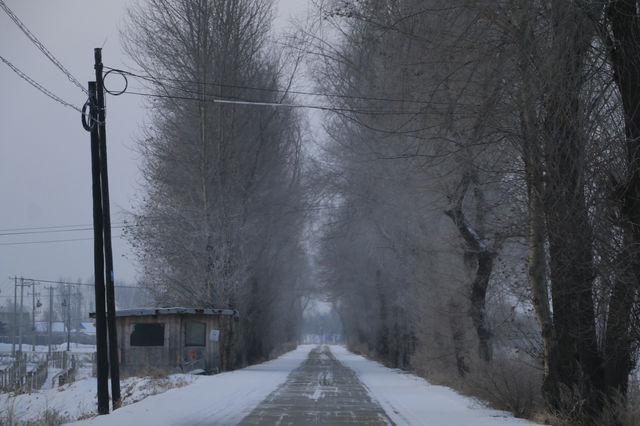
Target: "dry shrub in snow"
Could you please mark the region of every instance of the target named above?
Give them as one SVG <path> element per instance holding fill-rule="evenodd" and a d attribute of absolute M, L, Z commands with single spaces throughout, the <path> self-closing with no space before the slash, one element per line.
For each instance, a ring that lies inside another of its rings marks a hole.
<path fill-rule="evenodd" d="M 586 423 L 580 423 L 585 425 L 612 426 L 640 426 L 640 382 L 633 377 L 630 381 L 626 398 L 620 394 L 615 394 L 607 395 L 605 399 L 604 406 L 599 416 Z M 551 412 L 541 412 L 532 418 L 539 423 L 550 424 L 556 426 L 576 426 L 575 415 L 583 415 L 586 419 L 588 416 L 582 414 L 583 406 L 581 403 L 584 399 L 579 391 L 574 389 L 573 391 L 565 390 L 562 396 L 563 405 L 562 409 Z"/>
<path fill-rule="evenodd" d="M 135 373 L 130 375 L 124 374 L 122 376 L 123 378 L 132 377 L 144 378 L 155 379 L 161 379 L 165 378 L 171 374 L 168 370 L 148 365 L 143 368 L 138 369 Z"/>
<path fill-rule="evenodd" d="M 124 384 L 122 391 L 122 402 L 123 406 L 135 403 L 149 396 L 165 392 L 170 389 L 183 387 L 191 383 L 196 379 L 195 376 L 172 375 L 170 376 L 158 376 L 160 377 L 148 376 L 141 379 L 143 380 L 135 380 Z"/>
<path fill-rule="evenodd" d="M 640 426 L 640 382 L 637 378 L 630 381 L 626 399 L 623 395 L 617 395 L 610 398 L 603 411 L 602 416 L 596 423 L 600 425 L 609 426 L 607 425 L 616 426 Z"/>
<path fill-rule="evenodd" d="M 499 356 L 489 363 L 478 361 L 466 377 L 463 386 L 464 391 L 474 397 L 487 402 L 494 408 L 513 412 L 516 417 L 531 418 L 533 414 L 541 409 L 543 405 L 540 392 L 542 381 L 542 373 L 541 369 L 523 360 L 506 356 Z"/>
<path fill-rule="evenodd" d="M 0 411 L 0 425 L 9 426 L 58 426 L 73 420 L 61 415 L 56 409 L 47 409 L 43 414 L 41 418 L 37 420 L 23 421 L 20 420 L 15 417 L 15 401 L 12 401 L 5 410 Z"/>

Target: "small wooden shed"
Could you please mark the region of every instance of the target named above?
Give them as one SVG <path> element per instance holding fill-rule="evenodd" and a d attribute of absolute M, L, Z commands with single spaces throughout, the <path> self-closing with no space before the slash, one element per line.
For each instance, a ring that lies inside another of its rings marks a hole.
<path fill-rule="evenodd" d="M 120 369 L 123 375 L 141 374 L 150 369 L 159 369 L 171 372 L 185 372 L 199 370 L 208 373 L 218 372 L 220 368 L 220 346 L 228 340 L 224 334 L 230 330 L 235 319 L 239 317 L 238 311 L 229 309 L 213 309 L 177 307 L 173 308 L 146 308 L 117 311 L 116 316 L 120 362 Z"/>

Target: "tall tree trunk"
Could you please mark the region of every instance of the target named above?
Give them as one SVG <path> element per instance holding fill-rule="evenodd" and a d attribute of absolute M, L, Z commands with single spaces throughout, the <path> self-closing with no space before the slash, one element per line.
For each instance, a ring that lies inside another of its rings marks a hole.
<path fill-rule="evenodd" d="M 543 161 L 537 134 L 536 121 L 536 104 L 531 85 L 532 78 L 528 73 L 523 75 L 523 82 L 521 94 L 521 112 L 523 155 L 528 196 L 529 248 L 529 258 L 528 279 L 537 321 L 541 331 L 543 349 L 544 379 L 549 375 L 549 356 L 554 339 L 553 324 L 546 278 L 545 231 L 543 197 L 544 193 L 543 172 Z M 527 66 L 523 65 L 521 69 L 526 73 Z"/>
<path fill-rule="evenodd" d="M 477 267 L 473 281 L 471 285 L 469 315 L 472 319 L 478 340 L 478 356 L 485 361 L 492 361 L 491 330 L 486 317 L 485 301 L 489 282 L 493 268 L 495 254 L 489 248 L 478 233 L 467 221 L 462 211 L 463 201 L 471 181 L 469 174 L 465 174 L 456 191 L 456 203 L 455 207 L 445 212 L 453 221 L 464 240 L 469 251 L 473 254 L 477 261 Z"/>
<path fill-rule="evenodd" d="M 452 315 L 449 320 L 451 329 L 456 367 L 460 377 L 465 377 L 468 372 L 470 371 L 468 363 L 466 346 L 464 336 L 465 332 L 463 324 L 464 322 Z M 448 306 L 450 311 L 454 313 L 459 312 L 460 306 L 457 301 L 450 299 Z"/>
<path fill-rule="evenodd" d="M 549 359 L 555 340 L 555 336 L 547 282 L 546 265 L 547 260 L 545 250 L 546 234 L 544 210 L 544 196 L 545 192 L 544 175 L 544 159 L 539 122 L 540 76 L 536 75 L 535 35 L 532 5 L 523 2 L 518 10 L 520 17 L 512 29 L 518 48 L 518 68 L 520 75 L 520 88 L 518 96 L 521 130 L 521 150 L 527 188 L 529 238 L 528 279 L 532 302 L 536 315 L 537 324 L 540 328 L 543 352 L 543 379 L 545 383 L 549 380 L 550 367 Z"/>
<path fill-rule="evenodd" d="M 379 304 L 380 316 L 379 314 L 380 328 L 379 326 L 376 347 L 376 351 L 379 356 L 388 361 L 390 360 L 390 341 L 389 330 L 390 318 L 388 310 L 388 303 L 383 286 L 381 275 L 381 271 L 377 268 L 375 278 L 376 291 Z"/>
<path fill-rule="evenodd" d="M 631 313 L 635 298 L 636 277 L 633 268 L 634 261 L 629 250 L 625 248 L 616 268 L 616 278 L 610 297 L 604 348 L 604 366 L 605 384 L 607 388 L 606 394 L 614 398 L 619 395 L 626 395 L 628 386 L 629 375 L 633 367 L 632 356 L 632 340 L 630 335 Z M 629 243 L 625 239 L 625 246 L 629 247 Z"/>
<path fill-rule="evenodd" d="M 621 199 L 623 227 L 625 247 L 621 264 L 620 276 L 616 280 L 611 296 L 605 343 L 605 378 L 607 386 L 626 395 L 629 374 L 632 368 L 631 358 L 630 325 L 634 296 L 640 289 L 640 251 L 637 247 L 640 243 L 640 45 L 638 41 L 640 37 L 640 19 L 637 0 L 613 0 L 608 3 L 607 15 L 610 32 L 605 35 L 614 72 L 614 77 L 620 93 L 625 121 L 627 164 L 627 172 L 626 181 L 618 183 L 618 193 Z"/>
<path fill-rule="evenodd" d="M 555 76 L 546 86 L 545 118 L 545 159 L 546 183 L 544 206 L 549 243 L 550 271 L 555 339 L 549 354 L 549 372 L 543 388 L 547 401 L 558 409 L 567 410 L 566 402 L 577 409 L 576 420 L 586 421 L 598 415 L 601 409 L 601 393 L 603 389 L 602 361 L 598 349 L 595 324 L 594 303 L 592 293 L 594 274 L 592 262 L 592 232 L 588 217 L 584 191 L 585 183 L 584 175 L 586 138 L 582 130 L 584 121 L 580 93 L 584 81 L 583 66 L 591 38 L 587 18 L 576 5 L 562 1 L 554 2 L 552 14 L 552 34 L 550 58 Z"/>

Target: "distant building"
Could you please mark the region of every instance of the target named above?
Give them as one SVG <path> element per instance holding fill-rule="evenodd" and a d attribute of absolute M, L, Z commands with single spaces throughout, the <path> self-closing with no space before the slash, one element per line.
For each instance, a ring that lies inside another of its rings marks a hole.
<path fill-rule="evenodd" d="M 22 327 L 23 334 L 30 333 L 32 328 L 32 317 L 30 313 L 25 311 L 18 311 L 16 315 L 12 310 L 10 311 L 0 311 L 0 342 L 5 343 L 11 343 L 14 333 L 17 337 L 21 325 Z M 14 327 L 14 324 L 18 326 Z"/>
<path fill-rule="evenodd" d="M 223 333 L 231 328 L 235 319 L 239 317 L 238 311 L 227 309 L 166 308 L 145 308 L 117 311 L 116 316 L 120 369 L 123 375 L 130 375 L 156 368 L 171 372 L 184 372 L 198 370 L 209 373 L 219 371 L 221 347 L 227 340 Z"/>
<path fill-rule="evenodd" d="M 31 312 L 24 311 L 15 313 L 12 311 L 0 311 L 0 320 L 10 331 L 14 326 L 14 320 L 19 326 L 21 322 L 24 327 L 30 327 L 32 322 Z"/>
<path fill-rule="evenodd" d="M 72 326 L 70 334 L 71 342 L 85 344 L 95 344 L 95 329 L 94 322 L 80 322 L 77 327 Z M 66 342 L 68 336 L 65 322 L 61 321 L 52 322 L 51 344 L 58 344 Z M 38 345 L 45 345 L 49 343 L 49 321 L 36 321 L 36 341 Z"/>
<path fill-rule="evenodd" d="M 52 327 L 52 334 L 57 335 L 65 335 L 66 331 L 65 323 L 62 321 L 55 321 L 51 323 Z M 36 321 L 35 325 L 36 327 L 36 332 L 40 335 L 44 335 L 48 333 L 49 325 L 49 321 Z"/>

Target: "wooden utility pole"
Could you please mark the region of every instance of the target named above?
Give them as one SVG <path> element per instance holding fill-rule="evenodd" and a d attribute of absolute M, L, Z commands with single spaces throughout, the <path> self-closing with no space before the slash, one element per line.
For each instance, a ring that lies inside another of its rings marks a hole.
<path fill-rule="evenodd" d="M 100 173 L 102 197 L 102 208 L 105 264 L 107 323 L 109 347 L 109 362 L 111 377 L 111 392 L 113 409 L 117 409 L 120 405 L 121 401 L 119 377 L 119 366 L 117 342 L 116 316 L 114 282 L 111 230 L 109 189 L 108 180 L 105 115 L 105 110 L 102 57 L 101 48 L 94 48 L 96 83 L 96 89 L 98 108 L 98 125 L 100 156 Z"/>
<path fill-rule="evenodd" d="M 100 178 L 100 166 L 97 99 L 95 82 L 89 82 L 89 89 L 90 121 L 88 127 L 91 133 L 92 192 L 93 196 L 94 251 L 94 266 L 96 313 L 96 338 L 97 360 L 97 386 L 98 414 L 109 414 L 108 375 L 109 366 L 108 361 L 107 330 L 105 305 L 104 270 L 102 205 Z"/>
<path fill-rule="evenodd" d="M 35 281 L 32 286 L 32 352 L 35 352 L 36 338 L 36 334 L 35 315 L 36 304 L 35 301 L 36 296 L 35 289 Z"/>
<path fill-rule="evenodd" d="M 52 335 L 53 313 L 53 286 L 49 286 L 49 313 L 48 336 L 48 354 L 51 355 L 52 349 Z"/>
<path fill-rule="evenodd" d="M 13 316 L 14 318 L 12 330 L 12 356 L 15 356 L 16 339 L 17 316 L 17 276 L 15 276 L 14 279 L 14 314 Z"/>
<path fill-rule="evenodd" d="M 23 319 L 22 315 L 23 309 L 24 284 L 24 279 L 20 277 L 20 284 L 21 288 L 20 297 L 20 308 L 19 329 L 19 352 L 22 353 L 23 331 Z"/>
<path fill-rule="evenodd" d="M 83 109 L 82 122 L 83 126 L 91 135 L 91 148 L 94 231 L 94 255 L 96 339 L 97 349 L 98 409 L 99 414 L 109 414 L 108 398 L 108 382 L 109 370 L 111 375 L 113 409 L 120 407 L 119 363 L 117 341 L 113 262 L 111 238 L 110 208 L 108 182 L 104 94 L 102 54 L 100 48 L 94 50 L 96 82 L 89 82 L 89 100 Z M 89 119 L 87 122 L 86 110 L 87 104 L 90 108 Z"/>
<path fill-rule="evenodd" d="M 67 311 L 66 319 L 67 329 L 67 351 L 70 351 L 70 347 L 71 327 L 71 289 L 70 284 L 67 284 L 67 307 L 66 305 Z"/>

